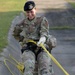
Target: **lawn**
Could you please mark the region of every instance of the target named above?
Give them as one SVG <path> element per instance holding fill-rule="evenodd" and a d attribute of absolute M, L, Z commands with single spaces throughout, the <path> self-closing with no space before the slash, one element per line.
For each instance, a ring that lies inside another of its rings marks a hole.
<path fill-rule="evenodd" d="M 15 17 L 17 14 L 18 16 L 20 12 L 23 11 L 23 7 L 25 2 L 25 0 L 20 0 L 22 1 L 18 0 L 0 0 L 0 51 L 2 51 L 2 49 L 6 46 L 8 42 L 7 41 L 8 32 L 12 21 Z"/>
<path fill-rule="evenodd" d="M 75 2 L 72 2 L 70 3 L 73 8 L 75 8 Z"/>
<path fill-rule="evenodd" d="M 72 7 L 75 8 L 75 1 L 73 0 L 67 0 L 65 1 L 69 2 Z"/>

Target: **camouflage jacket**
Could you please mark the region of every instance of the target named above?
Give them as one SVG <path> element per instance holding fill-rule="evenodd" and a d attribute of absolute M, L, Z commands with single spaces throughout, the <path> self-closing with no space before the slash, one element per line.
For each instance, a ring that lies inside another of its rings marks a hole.
<path fill-rule="evenodd" d="M 26 18 L 20 23 L 16 25 L 13 32 L 13 36 L 16 38 L 19 38 L 20 41 L 20 38 L 18 37 L 22 36 L 26 39 L 40 40 L 39 39 L 40 37 L 45 36 L 45 37 L 48 36 L 49 30 L 49 25 L 47 19 L 44 17 L 35 17 L 34 19 L 30 21 L 30 20 L 27 19 L 29 18 Z"/>

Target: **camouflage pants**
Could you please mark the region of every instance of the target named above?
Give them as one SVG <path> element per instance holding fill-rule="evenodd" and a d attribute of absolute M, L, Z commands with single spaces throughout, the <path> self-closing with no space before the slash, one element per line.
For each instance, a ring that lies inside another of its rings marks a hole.
<path fill-rule="evenodd" d="M 53 71 L 51 60 L 51 59 L 47 53 L 43 51 L 41 52 L 40 52 L 38 56 L 38 61 L 37 59 L 38 63 L 38 75 L 53 75 L 54 72 Z"/>
<path fill-rule="evenodd" d="M 52 67 L 51 60 L 47 53 L 43 51 L 39 53 L 37 58 L 38 66 L 38 75 L 52 75 L 53 73 Z M 24 51 L 23 55 L 22 53 L 22 57 L 24 64 L 25 68 L 24 75 L 33 75 L 33 74 L 35 67 L 35 54 L 31 51 Z"/>

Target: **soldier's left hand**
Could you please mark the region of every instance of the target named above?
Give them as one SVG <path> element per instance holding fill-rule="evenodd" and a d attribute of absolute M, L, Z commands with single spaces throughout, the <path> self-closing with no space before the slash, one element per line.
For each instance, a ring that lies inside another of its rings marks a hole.
<path fill-rule="evenodd" d="M 46 38 L 45 37 L 41 37 L 39 41 L 37 42 L 37 46 L 40 46 L 41 43 L 44 44 L 46 40 Z"/>

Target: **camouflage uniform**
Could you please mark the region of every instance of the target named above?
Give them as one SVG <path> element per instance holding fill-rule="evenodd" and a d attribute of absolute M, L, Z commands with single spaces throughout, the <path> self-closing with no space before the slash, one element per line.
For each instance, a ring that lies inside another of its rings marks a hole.
<path fill-rule="evenodd" d="M 39 41 L 40 37 L 45 36 L 46 38 L 46 40 L 45 44 L 46 48 L 50 51 L 51 51 L 51 49 L 49 50 L 49 48 L 55 47 L 56 44 L 56 40 L 53 36 L 49 35 L 49 25 L 46 18 L 44 17 L 35 17 L 34 19 L 30 21 L 30 20 L 27 19 L 29 18 L 25 18 L 21 23 L 16 25 L 13 32 L 14 32 L 13 35 L 15 38 L 23 42 L 23 46 L 22 44 L 23 47 L 26 46 L 26 41 L 30 39 L 36 41 L 36 42 Z M 38 69 L 39 67 L 38 71 L 39 75 L 52 75 L 52 68 L 51 59 L 48 55 L 47 53 L 42 50 L 42 51 L 38 53 L 37 59 L 38 63 Z M 33 75 L 33 72 L 35 67 L 35 63 L 36 59 L 35 61 L 36 54 L 32 51 L 27 49 L 27 50 L 24 51 L 22 55 L 22 58 L 24 62 L 25 66 L 25 70 L 24 75 Z M 52 45 L 51 40 L 55 40 L 54 41 L 55 44 L 53 44 Z M 22 39 L 21 36 L 25 37 Z M 36 49 L 35 52 L 37 52 Z"/>

